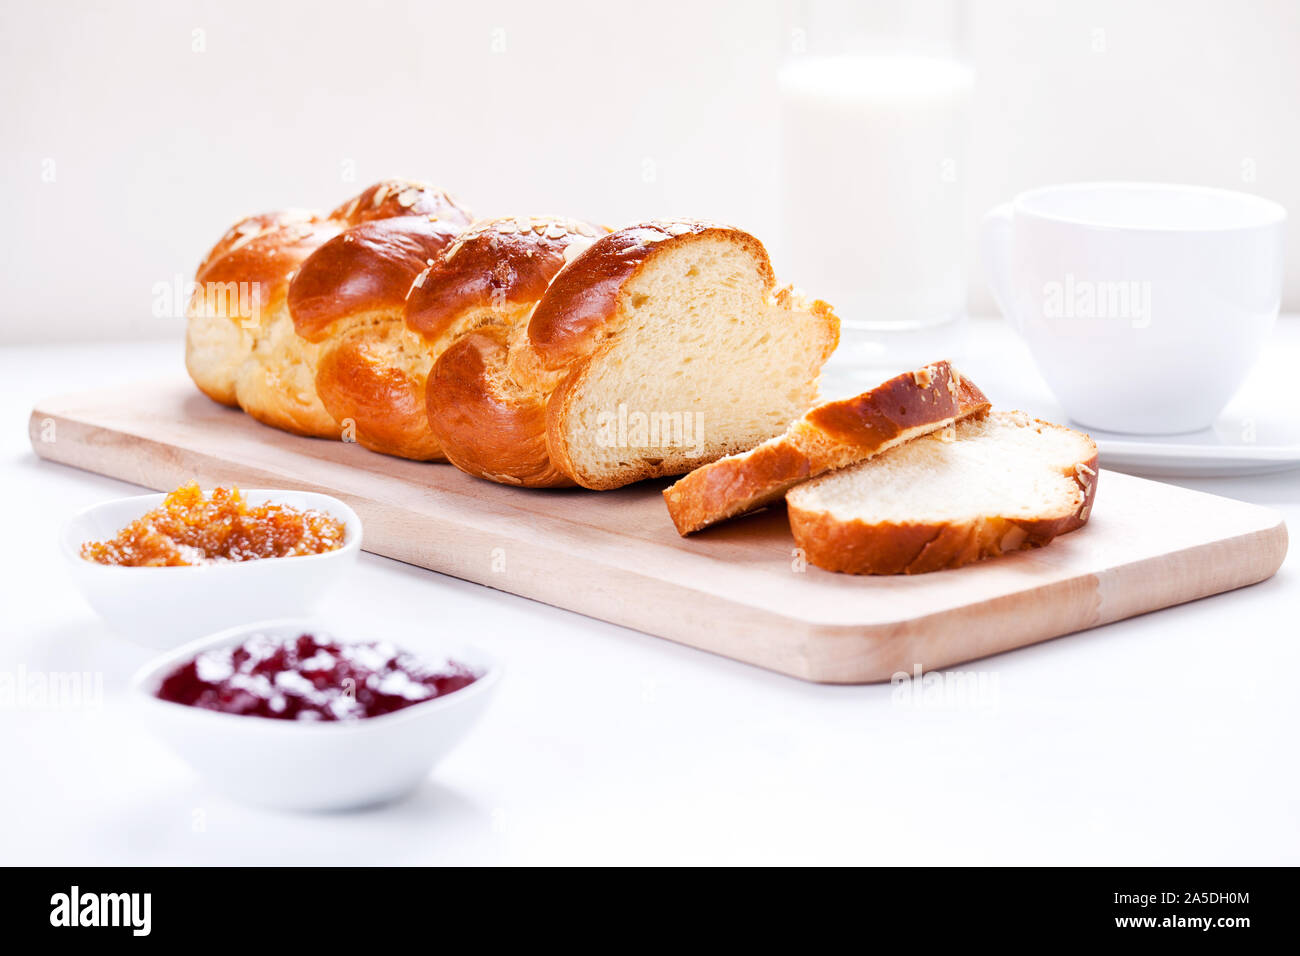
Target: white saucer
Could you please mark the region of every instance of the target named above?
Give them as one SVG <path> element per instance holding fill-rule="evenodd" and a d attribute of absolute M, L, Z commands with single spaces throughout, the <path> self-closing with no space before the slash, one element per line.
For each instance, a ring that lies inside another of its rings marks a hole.
<path fill-rule="evenodd" d="M 1134 435 L 1103 431 L 1070 421 L 1071 425 L 1089 433 L 1097 443 L 1101 467 L 1157 478 L 1231 477 L 1265 474 L 1300 467 L 1300 402 L 1295 373 L 1291 367 L 1300 355 L 1294 344 L 1285 349 L 1274 339 L 1280 350 L 1264 357 L 1210 429 L 1179 435 Z M 1063 410 L 1053 400 L 1047 413 L 1038 417 L 1065 422 Z M 1285 329 L 1282 338 L 1290 337 L 1291 329 Z"/>
<path fill-rule="evenodd" d="M 1101 467 L 1157 478 L 1248 476 L 1300 468 L 1300 316 L 1281 316 L 1269 344 L 1245 383 L 1211 428 L 1195 433 L 1164 436 L 1123 434 L 1103 431 L 1070 421 L 1043 381 L 1022 341 L 999 319 L 973 318 L 964 337 L 955 336 L 947 353 L 977 383 L 999 409 L 1019 408 L 1047 421 L 1066 423 L 1090 434 L 1097 443 Z M 856 394 L 902 369 L 848 369 L 835 360 L 828 365 L 823 387 L 829 398 Z"/>
<path fill-rule="evenodd" d="M 1102 467 L 1154 477 L 1227 477 L 1265 474 L 1300 467 L 1300 435 L 1292 435 L 1290 443 L 1243 442 L 1227 430 L 1222 422 L 1214 428 L 1186 435 L 1170 436 L 1131 436 L 1086 429 L 1096 442 Z M 1279 422 L 1270 422 L 1276 428 Z"/>

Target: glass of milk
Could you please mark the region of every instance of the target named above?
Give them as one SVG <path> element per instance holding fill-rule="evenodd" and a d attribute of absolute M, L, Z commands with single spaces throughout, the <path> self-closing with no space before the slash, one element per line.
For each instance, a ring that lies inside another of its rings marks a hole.
<path fill-rule="evenodd" d="M 803 5 L 792 35 L 791 53 L 780 74 L 782 125 L 781 197 L 785 270 L 805 290 L 830 302 L 842 320 L 842 341 L 831 368 L 890 365 L 915 359 L 922 362 L 950 354 L 965 316 L 965 281 L 963 263 L 963 146 L 973 75 L 960 58 L 960 0 L 853 1 L 817 0 Z"/>

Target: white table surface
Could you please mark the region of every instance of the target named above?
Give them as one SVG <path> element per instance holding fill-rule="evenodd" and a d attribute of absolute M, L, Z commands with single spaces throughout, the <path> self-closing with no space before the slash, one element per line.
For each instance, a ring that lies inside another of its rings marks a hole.
<path fill-rule="evenodd" d="M 1300 863 L 1300 775 L 1295 747 L 1300 724 L 1300 573 L 1294 551 L 1276 577 L 1259 585 L 967 665 L 997 683 L 974 706 L 909 708 L 895 701 L 890 686 L 814 686 L 370 554 L 322 614 L 395 636 L 440 632 L 481 643 L 505 661 L 509 672 L 485 720 L 413 796 L 388 807 L 350 814 L 298 815 L 243 808 L 212 792 L 138 724 L 123 700 L 124 683 L 151 652 L 112 638 L 66 580 L 55 545 L 56 529 L 70 512 L 105 499 L 139 492 L 132 486 L 36 459 L 26 439 L 29 408 L 42 395 L 158 375 L 181 362 L 175 342 L 8 348 L 0 360 L 0 473 L 9 520 L 0 554 L 0 673 L 90 671 L 104 675 L 100 705 L 52 711 L 0 704 L 0 864 L 722 863 L 726 862 L 1192 864 Z M 958 358 L 995 401 L 1047 402 L 1022 350 L 999 321 L 979 320 Z M 1268 505 L 1300 529 L 1300 471 L 1253 478 L 1187 480 L 1190 487 Z M 1270 355 L 1300 368 L 1300 319 L 1286 318 Z"/>

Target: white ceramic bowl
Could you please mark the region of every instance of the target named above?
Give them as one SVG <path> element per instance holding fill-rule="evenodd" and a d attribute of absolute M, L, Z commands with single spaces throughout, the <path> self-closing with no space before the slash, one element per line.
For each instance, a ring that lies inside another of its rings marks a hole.
<path fill-rule="evenodd" d="M 362 530 L 359 518 L 349 506 L 328 495 L 288 490 L 242 490 L 245 497 L 253 505 L 269 502 L 327 512 L 346 523 L 343 547 L 321 554 L 183 567 L 125 567 L 99 564 L 80 557 L 80 547 L 85 541 L 110 539 L 131 521 L 160 505 L 166 495 L 154 494 L 113 500 L 84 510 L 67 521 L 59 543 L 74 581 L 92 607 L 117 634 L 143 645 L 163 649 L 175 647 L 206 634 L 247 621 L 307 614 L 355 562 L 360 551 Z"/>
<path fill-rule="evenodd" d="M 426 777 L 434 765 L 460 741 L 486 708 L 502 670 L 491 657 L 474 648 L 450 647 L 421 657 L 436 664 L 447 656 L 481 674 L 474 683 L 444 696 L 376 717 L 334 722 L 303 722 L 227 714 L 161 700 L 155 695 L 165 675 L 209 648 L 238 644 L 257 633 L 279 638 L 311 633 L 343 641 L 385 639 L 401 647 L 403 642 L 380 635 L 348 637 L 308 619 L 299 618 L 250 624 L 220 632 L 171 651 L 146 665 L 132 678 L 132 701 L 149 727 L 212 786 L 241 802 L 280 809 L 301 810 L 342 810 L 384 803 L 408 793 Z"/>

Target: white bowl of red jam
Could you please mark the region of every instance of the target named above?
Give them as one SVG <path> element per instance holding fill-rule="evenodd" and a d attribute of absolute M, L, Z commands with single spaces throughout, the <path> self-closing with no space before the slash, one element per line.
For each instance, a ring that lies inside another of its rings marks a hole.
<path fill-rule="evenodd" d="M 500 668 L 488 655 L 470 647 L 435 653 L 411 653 L 387 641 L 340 636 L 307 619 L 295 618 L 235 627 L 180 647 L 144 666 L 132 680 L 132 696 L 152 730 L 216 789 L 243 803 L 290 810 L 341 810 L 380 804 L 399 798 L 419 785 L 480 717 L 500 676 Z"/>
<path fill-rule="evenodd" d="M 164 650 L 243 622 L 308 614 L 354 564 L 361 548 L 362 526 L 355 512 L 340 500 L 323 494 L 286 490 L 200 489 L 193 483 L 170 492 L 119 499 L 93 506 L 70 518 L 59 541 L 71 574 L 87 601 L 113 631 L 137 643 Z"/>

